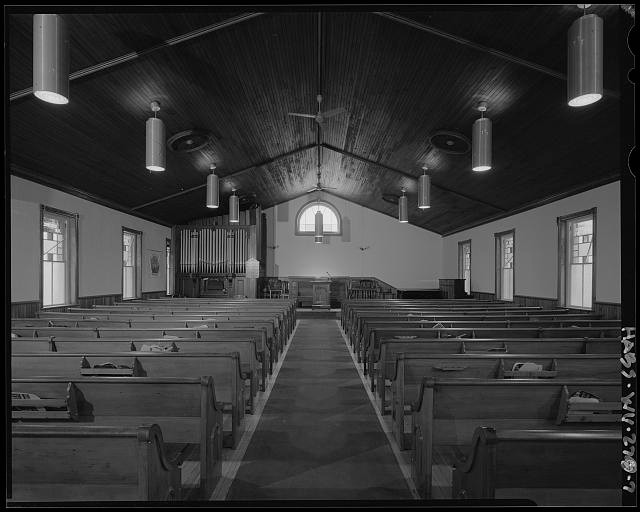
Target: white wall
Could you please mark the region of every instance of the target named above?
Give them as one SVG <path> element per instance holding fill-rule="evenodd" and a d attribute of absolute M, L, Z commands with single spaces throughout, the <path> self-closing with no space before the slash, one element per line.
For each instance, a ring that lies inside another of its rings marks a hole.
<path fill-rule="evenodd" d="M 307 195 L 265 210 L 267 221 L 267 275 L 280 277 L 295 276 L 326 276 L 326 271 L 335 276 L 373 276 L 397 288 L 437 288 L 442 266 L 442 236 L 409 224 L 400 224 L 396 219 L 325 193 L 323 199 L 339 210 L 343 224 L 343 236 L 325 236 L 325 244 L 315 244 L 311 236 L 295 236 L 295 220 L 300 207 L 317 196 Z M 371 247 L 363 252 L 358 248 Z"/>
<path fill-rule="evenodd" d="M 11 176 L 11 302 L 39 301 L 40 259 L 40 204 L 79 215 L 79 296 L 88 296 L 118 294 L 122 293 L 121 276 L 122 254 L 122 226 L 142 232 L 142 292 L 166 290 L 165 263 L 165 239 L 171 237 L 171 228 L 138 218 L 15 176 Z M 148 266 L 149 250 L 160 251 L 159 256 L 161 264 L 158 276 L 151 276 Z"/>
<path fill-rule="evenodd" d="M 558 246 L 557 217 L 568 215 L 596 207 L 596 301 L 621 303 L 621 238 L 620 215 L 620 182 L 615 182 L 534 209 L 445 237 L 443 243 L 443 277 L 458 277 L 458 242 L 471 239 L 471 291 L 494 293 L 495 258 L 494 233 L 515 229 L 515 287 L 514 294 L 547 298 L 557 298 Z"/>

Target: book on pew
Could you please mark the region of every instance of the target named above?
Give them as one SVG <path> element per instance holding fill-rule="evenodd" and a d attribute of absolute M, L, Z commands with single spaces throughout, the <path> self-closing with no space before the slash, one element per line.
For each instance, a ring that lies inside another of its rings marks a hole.
<path fill-rule="evenodd" d="M 33 393 L 17 391 L 11 391 L 11 415 L 13 420 L 73 420 L 77 419 L 77 406 L 74 393 L 67 393 L 67 397 L 49 398 L 45 398 Z"/>

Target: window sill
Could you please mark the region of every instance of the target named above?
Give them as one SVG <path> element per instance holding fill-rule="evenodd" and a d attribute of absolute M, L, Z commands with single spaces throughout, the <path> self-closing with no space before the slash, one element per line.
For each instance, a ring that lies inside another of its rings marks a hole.
<path fill-rule="evenodd" d="M 51 309 L 55 308 L 68 307 L 79 307 L 81 306 L 77 303 L 75 304 L 65 304 L 55 305 L 41 306 L 41 310 Z"/>
<path fill-rule="evenodd" d="M 295 232 L 296 237 L 297 236 L 315 236 L 315 231 L 311 231 L 313 232 Z M 334 232 L 323 232 L 323 236 L 342 236 L 342 233 Z"/>

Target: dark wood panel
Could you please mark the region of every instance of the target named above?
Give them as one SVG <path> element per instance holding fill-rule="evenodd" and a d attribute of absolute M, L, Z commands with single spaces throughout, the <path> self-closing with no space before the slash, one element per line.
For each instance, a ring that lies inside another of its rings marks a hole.
<path fill-rule="evenodd" d="M 134 52 L 139 52 L 167 40 L 235 16 L 238 12 L 219 12 L 205 11 L 188 13 L 179 11 L 160 13 L 148 8 L 138 7 L 136 12 L 129 12 L 126 16 L 104 12 L 98 16 L 88 13 L 65 13 L 64 16 L 70 41 L 70 73 Z M 13 61 L 32 58 L 31 50 L 33 31 L 32 14 L 12 14 L 9 34 L 9 58 Z M 10 90 L 15 91 L 32 86 L 32 74 L 25 65 L 10 74 Z M 64 12 L 63 8 L 57 12 Z"/>
<path fill-rule="evenodd" d="M 36 317 L 37 312 L 40 310 L 40 301 L 27 301 L 23 302 L 11 302 L 11 318 L 31 318 Z"/>
<path fill-rule="evenodd" d="M 605 302 L 594 301 L 593 306 L 593 312 L 597 314 L 601 315 L 602 319 L 613 319 L 622 320 L 622 311 L 621 304 L 617 303 L 613 303 Z"/>
<path fill-rule="evenodd" d="M 531 296 L 518 295 L 514 295 L 514 299 L 513 303 L 518 306 L 531 307 L 541 307 L 546 309 L 550 309 L 558 307 L 558 303 L 557 299 L 553 298 L 547 298 Z"/>
<path fill-rule="evenodd" d="M 481 292 L 475 291 L 471 291 L 471 294 L 473 298 L 480 300 L 495 300 L 495 293 Z"/>
<path fill-rule="evenodd" d="M 614 95 L 619 89 L 625 37 L 632 20 L 615 5 L 590 8 L 605 19 L 605 87 L 610 90 L 600 102 L 577 110 L 566 106 L 566 81 L 485 52 L 477 45 L 484 45 L 565 73 L 567 28 L 581 14 L 574 5 L 501 6 L 423 6 L 396 13 L 474 42 L 468 46 L 367 12 L 324 12 L 321 90 L 324 111 L 343 106 L 348 113 L 326 120 L 321 131 L 321 141 L 340 151 L 322 150 L 322 184 L 334 188 L 335 195 L 396 218 L 397 207 L 382 201 L 382 195 L 406 188 L 411 206 L 415 204 L 416 180 L 426 163 L 432 172 L 432 209 L 409 208 L 409 222 L 441 234 L 547 197 L 620 176 L 621 109 L 627 107 Z M 61 108 L 27 97 L 9 103 L 9 161 L 49 179 L 63 180 L 88 193 L 131 209 L 197 187 L 195 191 L 135 210 L 173 225 L 208 216 L 204 185 L 210 162 L 216 162 L 221 179 L 222 214 L 232 187 L 254 196 L 263 209 L 299 196 L 316 184 L 317 154 L 314 148 L 292 153 L 316 142 L 316 125 L 313 120 L 288 116 L 287 112 L 316 112 L 316 13 L 274 11 L 175 46 L 165 48 L 70 83 L 71 103 Z M 165 10 L 143 7 L 133 11 L 115 7 L 68 14 L 72 72 L 133 51 L 142 52 L 165 40 L 237 15 L 238 9 L 203 7 L 198 11 L 176 7 Z M 211 143 L 189 154 L 167 151 L 167 171 L 153 175 L 144 168 L 145 126 L 151 100 L 159 100 L 168 136 L 193 127 L 211 132 Z M 470 138 L 478 100 L 487 100 L 493 125 L 493 170 L 483 174 L 470 171 L 470 154 L 450 155 L 432 147 L 428 137 L 438 130 L 454 131 Z M 31 14 L 8 14 L 9 91 L 31 85 Z"/>
<path fill-rule="evenodd" d="M 84 296 L 78 298 L 78 307 L 85 308 L 89 308 L 95 305 L 112 305 L 122 300 L 122 294 L 108 294 L 106 295 Z"/>

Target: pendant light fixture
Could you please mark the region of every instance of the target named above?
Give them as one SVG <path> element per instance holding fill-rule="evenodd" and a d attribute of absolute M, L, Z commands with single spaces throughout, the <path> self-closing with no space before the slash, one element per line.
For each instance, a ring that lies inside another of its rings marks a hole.
<path fill-rule="evenodd" d="M 603 19 L 594 14 L 587 15 L 585 11 L 591 4 L 577 4 L 583 11 L 583 16 L 574 21 L 568 32 L 567 102 L 570 107 L 580 107 L 596 102 L 602 98 L 603 90 Z"/>
<path fill-rule="evenodd" d="M 431 207 L 430 202 L 430 196 L 431 178 L 426 172 L 428 168 L 426 165 L 422 167 L 424 174 L 419 177 L 418 202 L 418 208 L 422 209 L 426 209 Z"/>
<path fill-rule="evenodd" d="M 481 101 L 477 108 L 481 113 L 481 117 L 474 122 L 472 132 L 472 170 L 478 172 L 487 171 L 492 168 L 492 124 L 490 119 L 484 117 L 484 113 L 487 109 L 487 102 Z"/>
<path fill-rule="evenodd" d="M 323 243 L 323 215 L 319 207 L 319 199 L 318 201 L 318 209 L 315 214 L 315 230 L 314 243 Z"/>
<path fill-rule="evenodd" d="M 151 109 L 154 113 L 154 117 L 147 119 L 146 126 L 146 168 L 155 172 L 160 172 L 165 170 L 165 130 L 163 121 L 157 118 L 157 113 L 160 109 L 160 103 L 154 100 L 151 104 Z"/>
<path fill-rule="evenodd" d="M 69 100 L 69 41 L 67 35 L 66 24 L 63 18 L 56 14 L 34 14 L 33 19 L 33 92 L 36 97 L 44 101 L 55 104 L 67 104 Z"/>
<path fill-rule="evenodd" d="M 219 208 L 219 178 L 215 173 L 216 165 L 211 163 L 210 168 L 211 173 L 207 177 L 207 181 L 206 204 L 207 208 Z"/>
<path fill-rule="evenodd" d="M 239 223 L 239 198 L 235 195 L 236 189 L 232 189 L 232 194 L 229 198 L 229 223 Z"/>
<path fill-rule="evenodd" d="M 398 212 L 399 223 L 408 223 L 408 207 L 407 198 L 405 195 L 406 190 L 401 188 L 402 194 L 401 198 L 400 196 L 398 202 L 399 208 Z"/>

